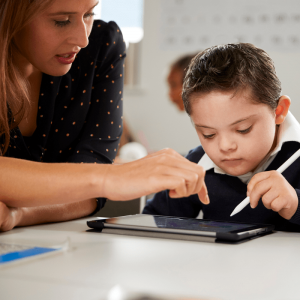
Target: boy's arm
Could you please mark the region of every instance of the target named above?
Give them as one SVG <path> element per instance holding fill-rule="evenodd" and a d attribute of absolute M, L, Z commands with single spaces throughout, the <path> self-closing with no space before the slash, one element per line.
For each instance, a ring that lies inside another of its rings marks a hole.
<path fill-rule="evenodd" d="M 195 218 L 199 215 L 199 213 L 202 208 L 202 204 L 199 199 L 198 195 L 191 195 L 190 197 L 178 198 L 170 198 L 168 194 L 169 190 L 165 190 L 156 194 L 153 199 L 147 201 L 147 203 L 142 213 L 144 214 L 159 215 L 175 216 Z"/>

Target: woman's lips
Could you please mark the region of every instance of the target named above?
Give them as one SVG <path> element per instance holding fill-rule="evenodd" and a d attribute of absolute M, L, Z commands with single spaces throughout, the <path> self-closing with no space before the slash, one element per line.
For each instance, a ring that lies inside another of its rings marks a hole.
<path fill-rule="evenodd" d="M 70 53 L 60 54 L 55 56 L 60 63 L 65 64 L 69 64 L 73 63 L 74 59 L 75 61 L 76 52 L 72 52 Z"/>

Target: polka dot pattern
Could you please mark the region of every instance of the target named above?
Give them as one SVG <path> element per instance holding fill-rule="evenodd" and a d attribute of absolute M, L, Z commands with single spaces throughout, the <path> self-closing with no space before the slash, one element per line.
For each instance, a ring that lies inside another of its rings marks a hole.
<path fill-rule="evenodd" d="M 124 53 L 125 48 L 122 35 L 117 25 L 113 22 L 107 23 L 96 19 L 91 33 L 89 45 L 81 50 L 76 57 L 69 72 L 63 76 L 57 78 L 43 73 L 38 109 L 37 126 L 36 130 L 32 136 L 20 138 L 21 134 L 17 127 L 13 136 L 11 146 L 7 154 L 11 156 L 35 161 L 54 162 L 66 162 L 107 163 L 112 162 L 116 155 L 122 130 L 122 111 L 123 67 L 125 55 L 119 53 Z"/>

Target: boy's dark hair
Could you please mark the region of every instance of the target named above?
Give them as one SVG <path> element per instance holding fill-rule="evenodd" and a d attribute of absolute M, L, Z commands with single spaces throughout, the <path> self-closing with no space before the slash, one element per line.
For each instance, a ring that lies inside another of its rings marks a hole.
<path fill-rule="evenodd" d="M 273 62 L 266 52 L 248 43 L 231 44 L 220 45 L 209 48 L 197 54 L 192 60 L 187 71 L 184 79 L 182 97 L 186 112 L 191 116 L 191 96 L 196 93 L 208 93 L 212 91 L 237 91 L 247 87 L 250 88 L 253 96 L 252 100 L 257 103 L 263 103 L 269 105 L 272 109 L 276 109 L 281 92 L 281 84 L 276 74 Z"/>

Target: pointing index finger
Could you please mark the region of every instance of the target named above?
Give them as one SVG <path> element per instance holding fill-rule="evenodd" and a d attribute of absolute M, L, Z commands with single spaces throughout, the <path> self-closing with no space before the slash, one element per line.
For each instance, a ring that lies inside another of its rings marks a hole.
<path fill-rule="evenodd" d="M 210 203 L 210 200 L 208 195 L 207 188 L 204 181 L 203 180 L 203 184 L 200 191 L 199 190 L 198 196 L 200 200 L 203 204 L 207 204 L 206 205 Z"/>

